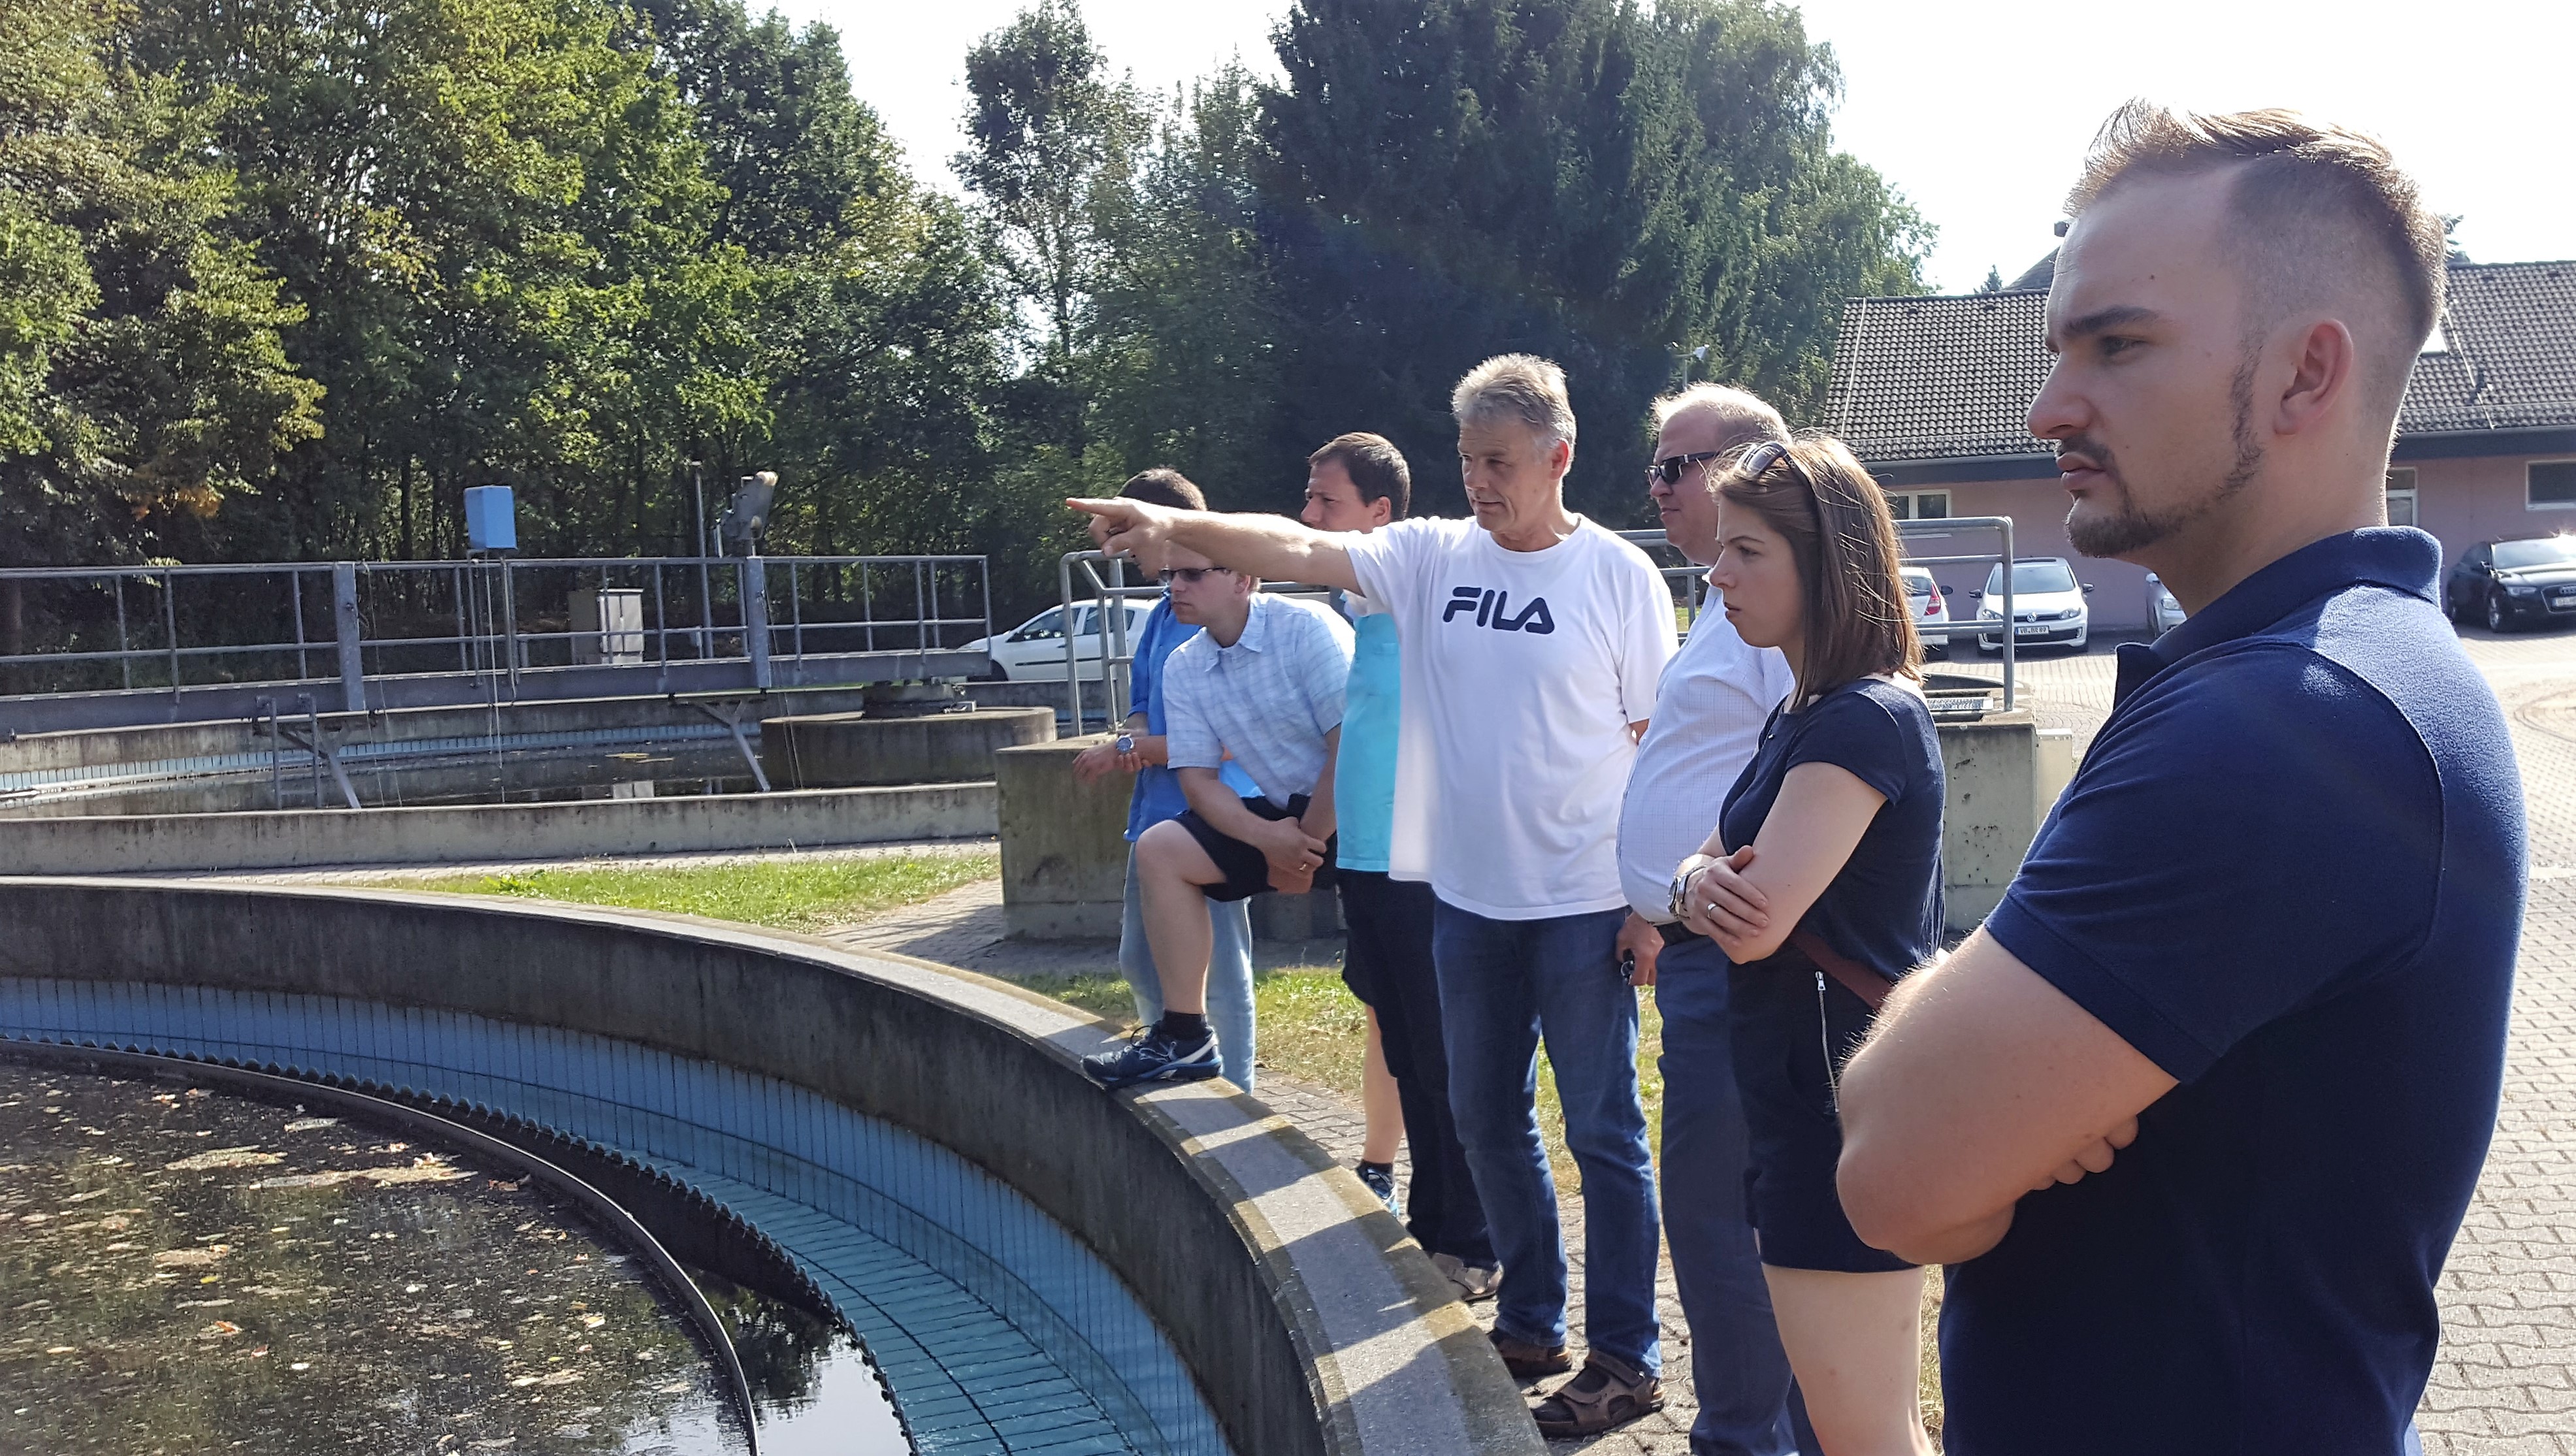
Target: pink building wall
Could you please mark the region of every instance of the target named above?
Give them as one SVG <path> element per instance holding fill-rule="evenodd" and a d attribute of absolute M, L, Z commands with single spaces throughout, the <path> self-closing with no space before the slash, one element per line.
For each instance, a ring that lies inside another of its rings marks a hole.
<path fill-rule="evenodd" d="M 2442 542 L 2445 571 L 2471 546 L 2483 541 L 2576 531 L 2576 509 L 2527 509 L 2525 465 L 2531 460 L 2560 457 L 2511 455 L 2494 457 L 2460 457 L 2407 462 L 2417 471 L 2418 525 Z M 2024 557 L 2060 557 L 2070 561 L 2078 580 L 2095 586 L 2089 601 L 2094 631 L 2139 632 L 2148 624 L 2144 569 L 2124 562 L 2083 558 L 2071 549 L 2063 526 L 2069 500 L 2054 478 L 1961 483 L 1943 486 L 1898 486 L 1896 490 L 1948 490 L 1953 517 L 2007 515 L 2015 521 L 2015 554 Z M 1941 584 L 1953 588 L 1949 601 L 1955 620 L 1971 620 L 1979 604 L 1968 594 L 1983 587 L 1987 570 L 1974 565 L 1930 567 Z M 1939 534 L 1908 532 L 1907 551 L 1928 556 L 1993 550 L 1991 532 L 1962 529 L 1952 541 Z M 1956 650 L 1965 655 L 1971 646 L 1961 639 Z"/>
<path fill-rule="evenodd" d="M 2576 531 L 2576 509 L 2528 509 L 2526 465 L 2531 461 L 2565 457 L 2514 455 L 2410 462 L 2417 471 L 2418 525 L 2442 541 L 2446 571 L 2470 547 L 2484 541 L 2520 538 Z"/>

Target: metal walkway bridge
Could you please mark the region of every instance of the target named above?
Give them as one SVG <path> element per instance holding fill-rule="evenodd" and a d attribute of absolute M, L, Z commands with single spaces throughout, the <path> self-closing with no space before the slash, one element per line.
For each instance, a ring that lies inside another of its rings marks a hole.
<path fill-rule="evenodd" d="M 746 696 L 778 690 L 981 676 L 992 613 L 985 557 L 929 556 L 561 558 L 0 569 L 0 734 L 34 733 L 248 719 L 295 720 L 323 714 L 639 696 Z"/>

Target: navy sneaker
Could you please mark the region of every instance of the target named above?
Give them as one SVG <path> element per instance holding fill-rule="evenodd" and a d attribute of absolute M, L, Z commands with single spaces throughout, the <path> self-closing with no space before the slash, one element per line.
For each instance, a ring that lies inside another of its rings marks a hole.
<path fill-rule="evenodd" d="M 1362 1163 L 1356 1169 L 1358 1178 L 1389 1212 L 1399 1218 L 1403 1216 L 1392 1171 Z"/>
<path fill-rule="evenodd" d="M 1152 1081 L 1196 1081 L 1219 1076 L 1216 1042 L 1212 1033 L 1204 1035 L 1188 1044 L 1167 1036 L 1157 1027 L 1142 1028 L 1121 1050 L 1084 1057 L 1084 1071 L 1107 1088 L 1117 1088 Z"/>

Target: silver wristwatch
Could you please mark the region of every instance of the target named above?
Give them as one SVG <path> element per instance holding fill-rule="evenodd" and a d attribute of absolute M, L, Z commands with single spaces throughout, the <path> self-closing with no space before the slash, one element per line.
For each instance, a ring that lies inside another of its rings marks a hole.
<path fill-rule="evenodd" d="M 1702 854 L 1692 854 L 1681 862 L 1669 884 L 1668 909 L 1675 922 L 1685 919 L 1688 911 L 1687 896 L 1689 883 L 1692 876 L 1707 865 L 1715 862 L 1713 857 Z"/>
<path fill-rule="evenodd" d="M 1116 739 L 1113 746 L 1115 752 L 1122 756 L 1132 753 L 1135 749 L 1136 741 L 1134 735 L 1127 733 L 1122 733 Z"/>

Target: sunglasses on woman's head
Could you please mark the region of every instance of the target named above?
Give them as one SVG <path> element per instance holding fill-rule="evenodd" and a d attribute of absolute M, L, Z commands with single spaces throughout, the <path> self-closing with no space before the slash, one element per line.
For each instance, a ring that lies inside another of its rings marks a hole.
<path fill-rule="evenodd" d="M 1167 588 L 1177 582 L 1194 585 L 1207 576 L 1218 574 L 1231 574 L 1231 569 L 1215 566 L 1200 568 L 1188 568 L 1166 569 L 1158 573 L 1158 580 Z"/>

